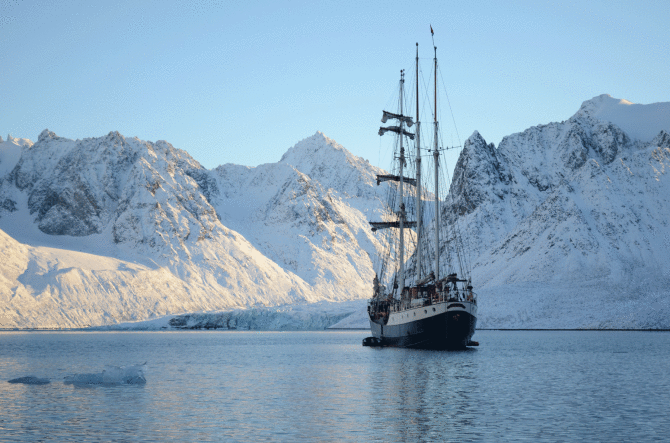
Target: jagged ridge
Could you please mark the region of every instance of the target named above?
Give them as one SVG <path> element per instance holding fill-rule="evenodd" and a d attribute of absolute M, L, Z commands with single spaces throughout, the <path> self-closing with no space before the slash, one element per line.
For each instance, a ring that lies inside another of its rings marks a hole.
<path fill-rule="evenodd" d="M 474 265 L 473 279 L 481 288 L 481 326 L 486 327 L 613 327 L 668 328 L 670 308 L 670 226 L 670 180 L 667 173 L 670 159 L 669 133 L 662 129 L 650 143 L 635 139 L 614 123 L 594 116 L 602 97 L 594 98 L 595 104 L 586 102 L 577 114 L 565 122 L 538 126 L 504 138 L 497 149 L 476 133 L 467 140 L 456 167 L 448 206 L 444 208 L 444 216 L 463 227 Z"/>

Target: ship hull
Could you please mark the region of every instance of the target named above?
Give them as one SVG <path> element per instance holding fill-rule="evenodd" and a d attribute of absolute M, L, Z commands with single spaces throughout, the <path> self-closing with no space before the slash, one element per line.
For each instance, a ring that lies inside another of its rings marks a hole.
<path fill-rule="evenodd" d="M 372 335 L 380 341 L 378 345 L 385 346 L 430 349 L 465 349 L 471 340 L 476 328 L 476 305 L 460 302 L 419 308 L 391 314 L 387 325 L 380 322 L 370 321 Z"/>

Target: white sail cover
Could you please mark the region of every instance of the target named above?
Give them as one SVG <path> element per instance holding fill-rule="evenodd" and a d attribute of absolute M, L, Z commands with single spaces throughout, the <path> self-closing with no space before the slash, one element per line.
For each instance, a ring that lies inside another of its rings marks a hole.
<path fill-rule="evenodd" d="M 386 111 L 383 111 L 382 123 L 386 123 L 388 119 L 397 119 L 403 121 L 407 124 L 408 127 L 411 127 L 414 123 L 411 117 L 397 114 Z"/>

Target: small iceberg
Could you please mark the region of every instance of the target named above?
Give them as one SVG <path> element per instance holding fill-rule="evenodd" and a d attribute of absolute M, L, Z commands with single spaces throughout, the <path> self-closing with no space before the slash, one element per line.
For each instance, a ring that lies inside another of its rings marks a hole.
<path fill-rule="evenodd" d="M 25 376 L 9 380 L 8 379 L 8 383 L 17 384 L 40 385 L 42 385 L 50 383 L 50 380 L 45 378 L 41 378 L 34 376 Z"/>
<path fill-rule="evenodd" d="M 89 373 L 75 374 L 64 378 L 64 384 L 87 385 L 121 385 L 146 384 L 145 374 L 146 370 L 146 362 L 140 365 L 120 366 L 105 366 L 101 373 Z"/>

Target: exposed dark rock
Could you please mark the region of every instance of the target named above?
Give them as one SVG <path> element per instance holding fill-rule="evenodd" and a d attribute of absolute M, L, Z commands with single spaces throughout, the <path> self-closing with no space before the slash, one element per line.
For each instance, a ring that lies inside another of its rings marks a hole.
<path fill-rule="evenodd" d="M 17 210 L 17 204 L 14 200 L 7 198 L 0 200 L 0 209 L 1 209 L 8 212 L 13 212 Z"/>
<path fill-rule="evenodd" d="M 453 177 L 450 187 L 450 191 L 454 208 L 459 215 L 467 214 L 475 210 L 488 196 L 488 190 L 492 190 L 498 198 L 503 198 L 504 187 L 509 184 L 512 178 L 505 164 L 505 159 L 498 157 L 494 144 L 487 144 L 481 135 L 476 132 L 466 140 L 454 170 Z"/>

